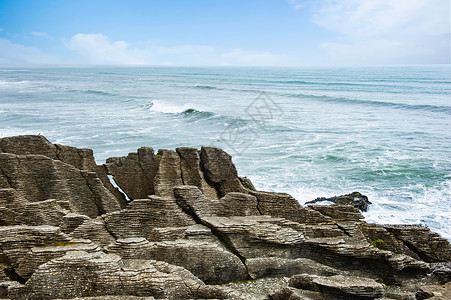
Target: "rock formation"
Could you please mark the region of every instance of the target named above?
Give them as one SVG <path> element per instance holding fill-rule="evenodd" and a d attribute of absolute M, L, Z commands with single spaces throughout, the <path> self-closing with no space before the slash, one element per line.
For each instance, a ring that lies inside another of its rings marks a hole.
<path fill-rule="evenodd" d="M 230 155 L 217 148 L 159 150 L 156 155 L 152 148 L 144 147 L 123 157 L 109 158 L 104 165 L 96 165 L 91 150 L 53 144 L 41 136 L 20 136 L 0 139 L 0 298 L 18 299 L 292 299 L 444 299 L 449 295 L 451 276 L 451 246 L 447 240 L 421 226 L 367 224 L 359 210 L 365 210 L 369 202 L 365 196 L 356 193 L 330 198 L 336 204 L 303 206 L 288 194 L 257 191 L 247 178 L 239 177 Z M 250 288 L 269 282 L 271 278 L 281 278 L 278 285 L 266 289 Z M 112 176 L 126 196 L 111 184 L 107 175 Z"/>
<path fill-rule="evenodd" d="M 344 195 L 338 196 L 334 196 L 329 198 L 323 197 L 316 198 L 315 200 L 309 201 L 305 203 L 308 204 L 314 204 L 318 202 L 330 202 L 334 203 L 338 205 L 350 205 L 355 207 L 362 211 L 366 212 L 368 208 L 368 205 L 372 203 L 368 200 L 368 197 L 358 192 L 352 192 L 352 193 Z"/>

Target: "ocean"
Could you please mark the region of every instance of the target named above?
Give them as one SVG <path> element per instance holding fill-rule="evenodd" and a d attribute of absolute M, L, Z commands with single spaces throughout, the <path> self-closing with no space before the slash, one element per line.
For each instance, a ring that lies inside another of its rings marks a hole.
<path fill-rule="evenodd" d="M 451 241 L 451 66 L 323 67 L 285 68 L 205 67 L 28 66 L 4 66 L 0 67 L 0 137 L 28 134 L 45 135 L 51 142 L 93 149 L 97 162 L 102 164 L 107 157 L 127 155 L 143 145 L 157 149 L 164 148 L 214 146 L 221 147 L 232 155 L 240 176 L 248 176 L 259 190 L 291 193 L 301 204 L 319 197 L 328 197 L 358 191 L 368 196 L 372 203 L 364 218 L 369 222 L 388 224 L 423 224 Z"/>

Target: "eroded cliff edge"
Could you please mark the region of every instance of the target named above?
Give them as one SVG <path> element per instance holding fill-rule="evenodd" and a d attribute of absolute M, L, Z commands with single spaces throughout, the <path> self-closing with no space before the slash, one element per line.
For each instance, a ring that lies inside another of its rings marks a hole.
<path fill-rule="evenodd" d="M 303 207 L 288 194 L 257 191 L 244 179 L 239 177 L 230 156 L 220 149 L 210 147 L 155 151 L 146 146 L 124 157 L 109 158 L 105 165 L 97 166 L 91 150 L 53 144 L 41 136 L 18 136 L 0 139 L 0 297 L 15 299 L 69 299 L 78 297 L 117 296 L 113 299 L 136 299 L 128 296 L 161 299 L 421 299 L 446 297 L 451 279 L 451 247 L 448 241 L 424 227 L 367 224 L 357 208 L 341 205 Z M 265 294 L 239 291 L 224 283 L 283 276 L 288 284 Z M 111 175 L 130 200 L 111 184 L 107 175 Z"/>

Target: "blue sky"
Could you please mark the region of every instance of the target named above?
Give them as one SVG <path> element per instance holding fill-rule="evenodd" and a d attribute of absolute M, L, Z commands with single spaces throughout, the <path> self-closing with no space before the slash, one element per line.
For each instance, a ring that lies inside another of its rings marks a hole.
<path fill-rule="evenodd" d="M 224 65 L 261 66 L 344 65 L 401 64 L 450 64 L 450 0 L 227 0 L 155 1 L 129 0 L 73 0 L 0 0 L 0 64 L 133 64 L 156 65 L 203 65 L 220 66 Z"/>

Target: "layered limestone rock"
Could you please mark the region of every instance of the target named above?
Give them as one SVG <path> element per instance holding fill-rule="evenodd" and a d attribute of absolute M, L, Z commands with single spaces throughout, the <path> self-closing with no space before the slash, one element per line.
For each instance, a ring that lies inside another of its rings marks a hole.
<path fill-rule="evenodd" d="M 290 286 L 300 289 L 306 290 L 310 290 L 314 292 L 320 292 L 325 299 L 371 299 L 381 298 L 385 294 L 384 287 L 373 279 L 361 277 L 340 275 L 326 276 L 321 276 L 305 274 L 294 275 L 290 280 Z"/>
<path fill-rule="evenodd" d="M 185 185 L 195 186 L 207 197 L 211 199 L 218 199 L 218 191 L 212 186 L 208 183 L 204 174 L 202 167 L 202 163 L 200 157 L 200 150 L 193 148 L 182 147 L 184 148 L 177 148 L 176 151 L 180 157 L 181 161 L 181 171 L 183 183 Z"/>
<path fill-rule="evenodd" d="M 203 195 L 197 187 L 193 186 L 188 186 L 178 186 L 174 188 L 174 194 L 178 205 L 184 209 L 185 211 L 196 219 L 206 216 L 244 216 L 261 215 L 258 208 L 258 203 L 256 197 L 248 194 L 233 192 L 229 193 L 225 196 L 219 199 L 210 199 Z"/>
<path fill-rule="evenodd" d="M 243 187 L 237 173 L 237 171 L 232 161 L 231 156 L 219 148 L 209 147 L 202 147 L 200 153 L 201 163 L 201 167 L 205 175 L 207 181 L 216 188 L 220 197 L 224 196 L 230 192 L 247 192 L 247 189 Z"/>
<path fill-rule="evenodd" d="M 104 215 L 105 225 L 109 232 L 116 238 L 144 237 L 153 242 L 156 228 L 177 227 L 186 227 L 197 223 L 179 207 L 174 199 L 166 199 L 155 196 L 151 196 L 147 199 L 138 199 L 131 202 L 125 210 Z"/>
<path fill-rule="evenodd" d="M 99 218 L 86 220 L 80 225 L 72 231 L 69 235 L 72 239 L 86 239 L 90 240 L 98 245 L 102 247 L 106 247 L 111 243 L 115 241 L 115 237 L 108 230 L 103 219 L 100 216 Z"/>
<path fill-rule="evenodd" d="M 11 215 L 18 214 L 19 224 L 26 224 L 33 225 L 38 222 L 46 223 L 38 217 L 33 217 L 35 213 L 48 216 L 51 203 L 45 201 L 53 199 L 57 201 L 68 201 L 70 206 L 77 212 L 92 217 L 108 212 L 121 210 L 121 200 L 114 196 L 110 189 L 115 193 L 119 193 L 112 186 L 99 178 L 99 173 L 106 178 L 106 174 L 99 171 L 92 154 L 92 150 L 56 145 L 52 144 L 41 136 L 18 136 L 20 137 L 4 138 L 0 139 L 0 184 L 1 194 L 5 195 L 1 200 L 1 205 L 8 209 L 2 212 L 11 220 Z M 27 206 L 27 202 L 42 202 L 38 204 L 31 204 Z M 58 217 L 62 217 L 65 213 L 61 212 Z M 28 216 L 30 209 L 32 219 Z"/>
<path fill-rule="evenodd" d="M 128 295 L 148 297 L 159 299 L 248 299 L 246 296 L 228 289 L 212 286 L 208 286 L 184 268 L 165 263 L 160 261 L 132 259 L 125 260 L 114 254 L 106 254 L 102 252 L 70 251 L 63 256 L 52 260 L 42 265 L 24 285 L 9 287 L 8 294 L 15 299 L 67 299 L 107 295 L 112 296 Z"/>
<path fill-rule="evenodd" d="M 141 199 L 151 195 L 173 198 L 173 187 L 179 185 L 190 185 L 195 186 L 206 196 L 211 199 L 216 199 L 232 191 L 247 192 L 238 177 L 236 169 L 231 160 L 230 156 L 219 148 L 205 147 L 200 150 L 186 147 L 178 148 L 174 151 L 170 150 L 159 150 L 157 155 L 154 155 L 154 149 L 147 147 L 138 148 L 137 153 L 130 153 L 125 157 L 116 157 L 107 159 L 105 166 L 109 174 L 113 176 L 116 182 L 124 191 L 130 199 Z"/>
<path fill-rule="evenodd" d="M 11 292 L 14 297 L 25 299 L 42 299 L 69 298 L 108 295 L 126 295 L 168 297 L 172 299 L 187 299 L 193 296 L 191 290 L 195 290 L 203 283 L 183 268 L 172 266 L 165 263 L 147 260 L 131 260 L 125 261 L 116 255 L 99 252 L 90 253 L 83 251 L 72 251 L 60 258 L 56 258 L 41 266 L 26 283 L 23 288 Z"/>
<path fill-rule="evenodd" d="M 318 212 L 309 208 L 305 208 L 300 205 L 299 202 L 290 195 L 285 193 L 279 193 L 255 191 L 251 191 L 251 194 L 257 198 L 258 202 L 258 208 L 261 214 L 270 215 L 276 217 L 282 217 L 296 222 L 307 223 L 318 223 L 331 221 L 330 217 L 325 216 Z"/>
<path fill-rule="evenodd" d="M 23 257 L 19 258 L 17 262 L 18 266 L 15 271 L 19 276 L 25 279 L 29 279 L 33 273 L 37 270 L 39 266 L 53 259 L 64 256 L 67 252 L 72 251 L 85 251 L 91 253 L 100 251 L 100 247 L 89 240 L 70 240 L 72 241 L 57 242 L 43 246 L 34 247 L 29 250 Z"/>
<path fill-rule="evenodd" d="M 391 226 L 383 226 L 386 230 L 394 235 L 396 239 L 397 239 L 403 243 L 413 251 L 423 260 L 427 262 L 443 262 L 448 261 L 451 256 L 451 249 L 448 241 L 442 238 L 438 234 L 430 232 L 430 229 L 421 226 L 409 225 L 393 225 Z"/>
<path fill-rule="evenodd" d="M 103 166 L 96 165 L 91 150 L 53 144 L 41 136 L 21 136 L 0 139 L 0 298 L 20 299 L 326 299 L 424 299 L 446 295 L 451 279 L 451 247 L 448 241 L 424 227 L 367 224 L 358 210 L 364 195 L 354 193 L 333 198 L 340 204 L 303 207 L 289 194 L 257 191 L 247 178 L 240 178 L 230 156 L 221 149 L 210 147 L 155 151 L 147 146 L 123 157 L 110 158 Z M 251 290 L 261 280 L 277 280 L 284 277 L 279 289 Z M 126 203 L 122 194 L 111 185 L 107 175 L 111 175 L 131 201 Z M 240 287 L 246 286 L 249 279 L 249 288 L 243 291 Z"/>
<path fill-rule="evenodd" d="M 154 153 L 153 148 L 147 147 L 143 147 L 138 149 L 136 153 L 130 153 L 125 157 L 116 157 L 107 159 L 105 166 L 109 174 L 113 175 L 115 181 L 127 195 L 131 199 L 138 199 L 147 198 L 147 196 L 155 194 L 153 182 L 158 171 L 159 163 L 159 158 Z"/>
<path fill-rule="evenodd" d="M 126 203 L 125 198 L 110 182 L 107 176 L 104 166 L 100 166 L 96 165 L 92 149 L 81 149 L 73 147 L 51 143 L 44 137 L 40 135 L 26 135 L 24 136 L 20 136 L 1 138 L 0 141 L 0 152 L 9 153 L 19 155 L 42 155 L 54 160 L 58 160 L 71 165 L 80 170 L 85 170 L 91 172 L 95 172 L 104 185 L 114 196 L 121 207 L 125 207 Z"/>
<path fill-rule="evenodd" d="M 243 280 L 247 278 L 247 273 L 246 268 L 238 257 L 228 251 L 218 242 L 214 243 L 210 242 L 187 240 L 183 240 L 159 242 L 149 242 L 143 238 L 133 238 L 129 239 L 121 239 L 107 247 L 107 252 L 118 254 L 123 258 L 146 259 L 162 261 L 172 264 L 184 267 L 204 282 L 210 284 L 220 284 L 239 280 Z"/>

